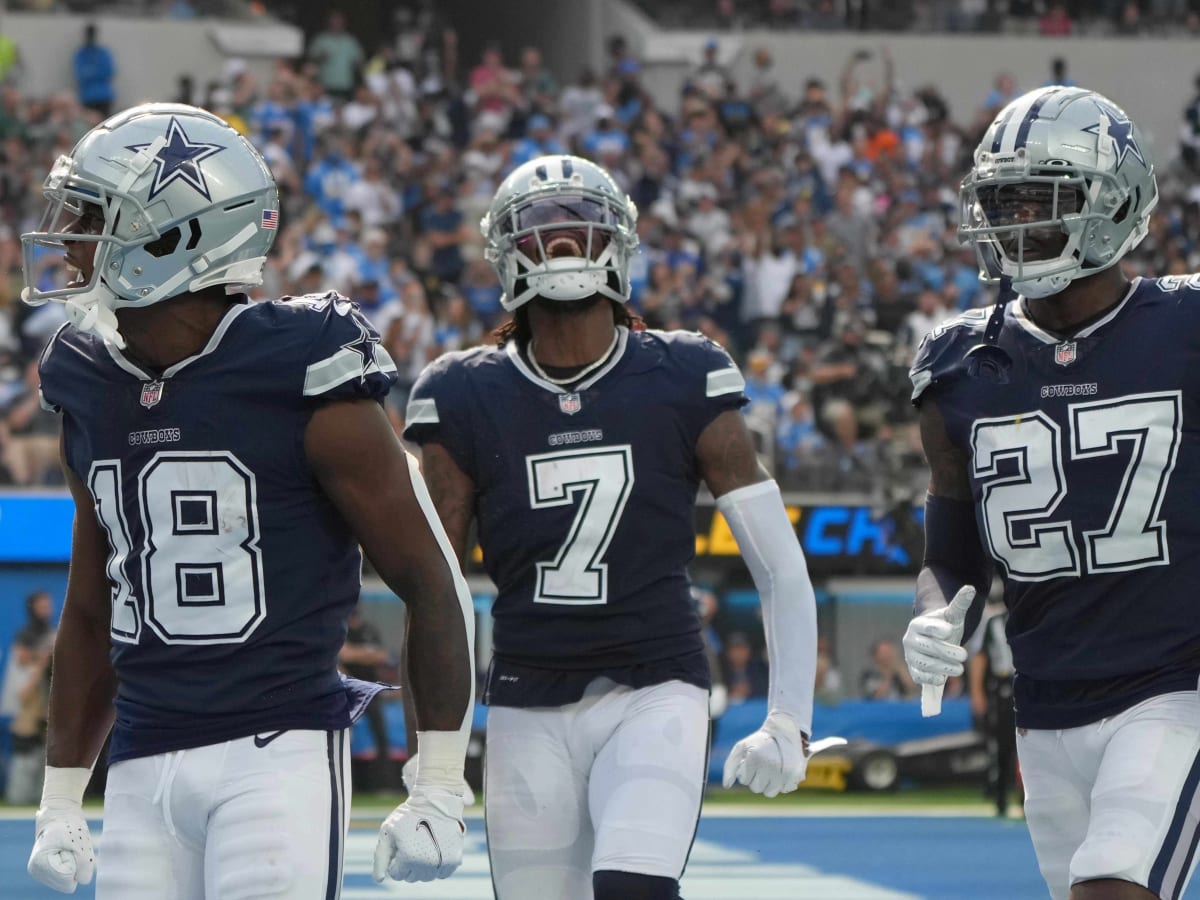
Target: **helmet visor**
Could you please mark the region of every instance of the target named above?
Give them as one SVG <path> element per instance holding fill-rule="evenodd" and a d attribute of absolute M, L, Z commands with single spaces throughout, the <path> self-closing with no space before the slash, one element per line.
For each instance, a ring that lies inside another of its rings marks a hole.
<path fill-rule="evenodd" d="M 609 245 L 617 229 L 618 217 L 610 203 L 602 199 L 562 193 L 554 193 L 534 198 L 516 208 L 498 223 L 501 232 L 512 235 L 516 249 L 532 263 L 539 264 L 551 259 L 573 257 L 597 261 Z"/>
<path fill-rule="evenodd" d="M 1013 262 L 1024 264 L 1061 258 L 1073 233 L 1079 230 L 1088 207 L 1082 180 L 1076 177 L 1031 176 L 1027 180 L 987 179 L 966 186 L 963 197 L 967 207 L 964 211 L 965 231 L 992 246 L 995 252 Z"/>

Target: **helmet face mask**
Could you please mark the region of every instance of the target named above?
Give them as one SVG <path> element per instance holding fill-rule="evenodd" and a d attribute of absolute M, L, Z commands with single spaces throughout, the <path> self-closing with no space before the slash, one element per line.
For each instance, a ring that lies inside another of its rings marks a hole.
<path fill-rule="evenodd" d="M 517 168 L 500 187 L 480 227 L 486 239 L 485 256 L 494 267 L 505 292 L 501 303 L 511 312 L 538 296 L 556 302 L 573 302 L 599 295 L 624 304 L 629 298 L 629 261 L 637 246 L 635 206 L 604 170 L 587 160 L 566 156 L 548 156 L 533 160 Z"/>
<path fill-rule="evenodd" d="M 1158 196 L 1152 163 L 1137 127 L 1124 113 L 1100 95 L 1078 88 L 1048 87 L 1026 94 L 1000 112 L 975 152 L 975 165 L 962 184 L 960 238 L 975 248 L 981 279 L 991 282 L 1008 275 L 1016 291 L 1030 297 L 1044 297 L 1060 292 L 1075 279 L 1093 275 L 1113 265 L 1142 240 Z"/>
<path fill-rule="evenodd" d="M 278 191 L 266 164 L 253 146 L 221 119 L 201 109 L 179 104 L 142 104 L 106 120 L 83 137 L 69 156 L 59 156 L 42 186 L 48 205 L 38 230 L 22 236 L 27 287 L 23 297 L 33 305 L 52 300 L 66 303 L 75 318 L 99 305 L 111 311 L 125 306 L 145 306 L 214 285 L 251 285 L 260 283 L 263 264 L 278 228 Z M 36 262 L 44 249 L 62 253 L 68 244 L 95 243 L 91 276 L 60 288 L 37 289 Z"/>

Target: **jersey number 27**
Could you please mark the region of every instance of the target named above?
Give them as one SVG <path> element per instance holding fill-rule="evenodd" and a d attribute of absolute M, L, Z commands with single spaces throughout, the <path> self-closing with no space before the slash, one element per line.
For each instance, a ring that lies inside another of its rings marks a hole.
<path fill-rule="evenodd" d="M 1169 563 L 1166 525 L 1159 515 L 1180 442 L 1182 403 L 1179 391 L 1124 396 L 1102 401 L 1074 403 L 1067 406 L 1067 431 L 1041 410 L 1019 416 L 977 420 L 972 428 L 973 476 L 980 484 L 985 536 L 993 556 L 1004 563 L 1010 579 L 1032 582 L 1091 573 L 1120 572 Z M 1068 485 L 1063 466 L 1063 443 L 1073 461 L 1127 453 L 1129 457 L 1122 479 L 1116 484 Z M 1077 540 L 1071 520 L 1059 511 L 1070 491 L 1112 491 L 1113 499 L 1106 523 L 1094 530 L 1084 530 Z"/>

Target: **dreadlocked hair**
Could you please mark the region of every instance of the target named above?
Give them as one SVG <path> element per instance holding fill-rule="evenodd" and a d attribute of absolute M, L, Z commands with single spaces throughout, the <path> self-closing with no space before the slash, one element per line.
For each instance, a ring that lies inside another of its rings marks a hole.
<path fill-rule="evenodd" d="M 492 336 L 497 346 L 502 347 L 514 339 L 520 344 L 527 344 L 533 335 L 529 326 L 527 306 L 521 306 L 514 313 L 512 319 L 493 330 Z M 633 331 L 645 330 L 646 322 L 625 305 L 609 299 L 613 313 L 615 325 L 624 326 Z"/>

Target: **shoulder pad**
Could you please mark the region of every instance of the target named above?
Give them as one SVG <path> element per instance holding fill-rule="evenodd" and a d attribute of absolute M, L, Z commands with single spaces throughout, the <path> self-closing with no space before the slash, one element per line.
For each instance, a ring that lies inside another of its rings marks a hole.
<path fill-rule="evenodd" d="M 681 374 L 704 379 L 706 397 L 713 398 L 728 395 L 740 395 L 746 386 L 743 375 L 726 350 L 718 343 L 698 332 L 688 331 L 668 331 L 648 330 L 642 333 L 647 339 L 658 342 L 672 365 L 682 370 Z"/>
<path fill-rule="evenodd" d="M 909 374 L 913 387 L 912 402 L 917 405 L 921 397 L 930 386 L 946 378 L 960 365 L 969 349 L 980 341 L 994 307 L 970 309 L 936 327 L 922 339 L 914 358 Z"/>

